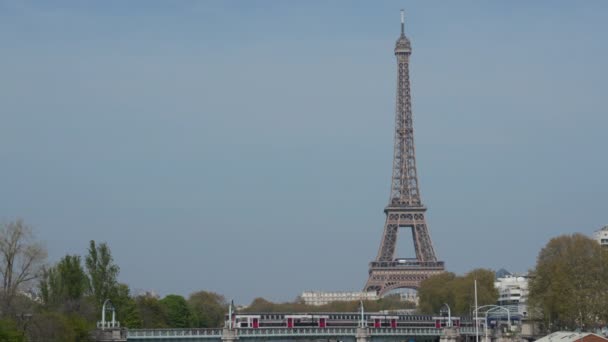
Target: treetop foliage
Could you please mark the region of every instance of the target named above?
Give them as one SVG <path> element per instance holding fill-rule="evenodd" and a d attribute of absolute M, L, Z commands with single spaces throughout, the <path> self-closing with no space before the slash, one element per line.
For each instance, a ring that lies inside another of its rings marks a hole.
<path fill-rule="evenodd" d="M 457 276 L 453 273 L 447 272 L 434 276 L 422 282 L 421 286 L 418 292 L 419 300 L 419 311 L 426 314 L 438 313 L 446 302 L 450 307 L 453 315 L 472 315 L 475 303 L 474 288 L 475 278 L 477 281 L 477 290 L 478 306 L 490 304 L 495 304 L 498 298 L 498 292 L 494 286 L 495 274 L 492 270 L 482 269 L 476 269 L 462 276 Z"/>
<path fill-rule="evenodd" d="M 91 240 L 86 259 L 86 266 L 89 276 L 89 291 L 95 299 L 99 309 L 105 300 L 112 297 L 114 291 L 118 283 L 117 278 L 120 269 L 114 262 L 109 248 L 106 243 L 102 243 L 97 246 L 95 241 Z"/>
<path fill-rule="evenodd" d="M 298 300 L 294 302 L 274 303 L 262 298 L 255 298 L 252 302 L 243 312 L 354 312 L 359 311 L 360 301 L 339 301 L 333 302 L 323 305 L 307 305 L 302 301 Z M 363 303 L 366 311 L 373 312 L 388 310 L 396 310 L 411 309 L 415 308 L 415 304 L 410 302 L 405 302 L 401 301 L 398 295 L 390 295 L 375 301 L 364 301 Z"/>
<path fill-rule="evenodd" d="M 544 321 L 545 327 L 551 330 L 580 328 L 584 329 L 608 323 L 608 250 L 602 247 L 595 241 L 581 234 L 564 235 L 551 239 L 544 248 L 540 251 L 535 268 L 531 273 L 529 288 L 529 303 L 533 317 Z"/>

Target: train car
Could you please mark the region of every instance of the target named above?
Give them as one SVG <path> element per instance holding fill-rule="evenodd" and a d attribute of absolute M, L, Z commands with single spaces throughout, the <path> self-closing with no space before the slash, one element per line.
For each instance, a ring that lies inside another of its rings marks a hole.
<path fill-rule="evenodd" d="M 460 317 L 455 317 L 453 316 L 448 319 L 449 318 L 444 316 L 442 317 L 433 317 L 433 319 L 435 323 L 435 328 L 442 328 L 450 326 L 453 327 L 460 328 L 461 324 L 461 322 Z"/>
<path fill-rule="evenodd" d="M 377 315 L 370 315 L 368 318 L 367 323 L 368 327 L 378 328 L 387 327 L 393 328 L 397 328 L 398 320 L 399 320 L 399 316 Z"/>
<path fill-rule="evenodd" d="M 285 326 L 288 328 L 301 327 L 316 327 L 323 328 L 327 327 L 327 324 L 329 316 L 328 315 L 306 314 L 291 314 L 287 315 L 284 315 Z"/>
<path fill-rule="evenodd" d="M 232 319 L 236 328 L 243 329 L 274 328 L 286 328 L 309 327 L 327 328 L 350 327 L 358 327 L 361 323 L 361 314 L 356 312 L 344 313 L 258 313 L 234 314 Z M 448 326 L 447 317 L 436 317 L 428 315 L 399 315 L 380 313 L 368 313 L 364 315 L 364 320 L 368 328 L 441 328 Z M 451 317 L 451 326 L 458 328 L 462 326 L 471 326 L 472 322 L 464 321 L 459 317 Z"/>
<path fill-rule="evenodd" d="M 256 329 L 259 328 L 260 324 L 261 316 L 259 315 L 236 315 L 234 318 L 234 326 L 238 328 L 252 328 Z"/>

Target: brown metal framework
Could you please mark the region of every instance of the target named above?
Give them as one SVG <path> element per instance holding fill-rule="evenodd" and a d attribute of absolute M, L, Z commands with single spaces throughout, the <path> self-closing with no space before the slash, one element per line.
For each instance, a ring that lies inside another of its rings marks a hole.
<path fill-rule="evenodd" d="M 424 215 L 426 208 L 421 201 L 416 167 L 414 141 L 409 74 L 409 58 L 411 54 L 411 43 L 404 33 L 404 18 L 402 10 L 401 17 L 401 34 L 396 43 L 395 50 L 398 70 L 396 103 L 395 140 L 391 189 L 389 203 L 385 209 L 386 219 L 382 239 L 376 260 L 369 264 L 369 278 L 365 287 L 365 291 L 376 291 L 381 295 L 396 288 L 412 288 L 417 289 L 422 281 L 433 275 L 444 271 L 444 263 L 437 260 Z M 416 259 L 395 259 L 395 253 L 398 231 L 402 227 L 411 227 Z"/>

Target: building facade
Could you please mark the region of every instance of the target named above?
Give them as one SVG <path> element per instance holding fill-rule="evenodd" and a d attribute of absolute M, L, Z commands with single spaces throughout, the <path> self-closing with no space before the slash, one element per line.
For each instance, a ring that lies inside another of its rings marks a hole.
<path fill-rule="evenodd" d="M 358 301 L 365 300 L 374 301 L 379 299 L 378 294 L 374 291 L 366 292 L 358 291 L 346 292 L 338 291 L 334 292 L 312 291 L 305 291 L 300 295 L 300 299 L 307 305 L 324 305 L 332 302 L 341 301 Z"/>
<path fill-rule="evenodd" d="M 495 279 L 495 288 L 499 291 L 499 296 L 497 304 L 501 306 L 506 306 L 513 316 L 515 314 L 521 317 L 527 317 L 528 315 L 527 301 L 529 292 L 528 287 L 528 276 L 521 276 L 508 274 Z"/>
<path fill-rule="evenodd" d="M 607 225 L 602 228 L 594 232 L 593 237 L 602 247 L 604 247 L 608 248 L 608 225 Z"/>

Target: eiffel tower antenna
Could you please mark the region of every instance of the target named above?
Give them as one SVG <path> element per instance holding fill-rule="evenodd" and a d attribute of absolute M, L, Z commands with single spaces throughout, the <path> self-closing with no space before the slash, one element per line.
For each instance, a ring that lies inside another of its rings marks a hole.
<path fill-rule="evenodd" d="M 401 35 L 405 35 L 404 31 L 404 27 L 405 17 L 404 11 L 402 8 L 400 12 L 401 14 Z"/>

